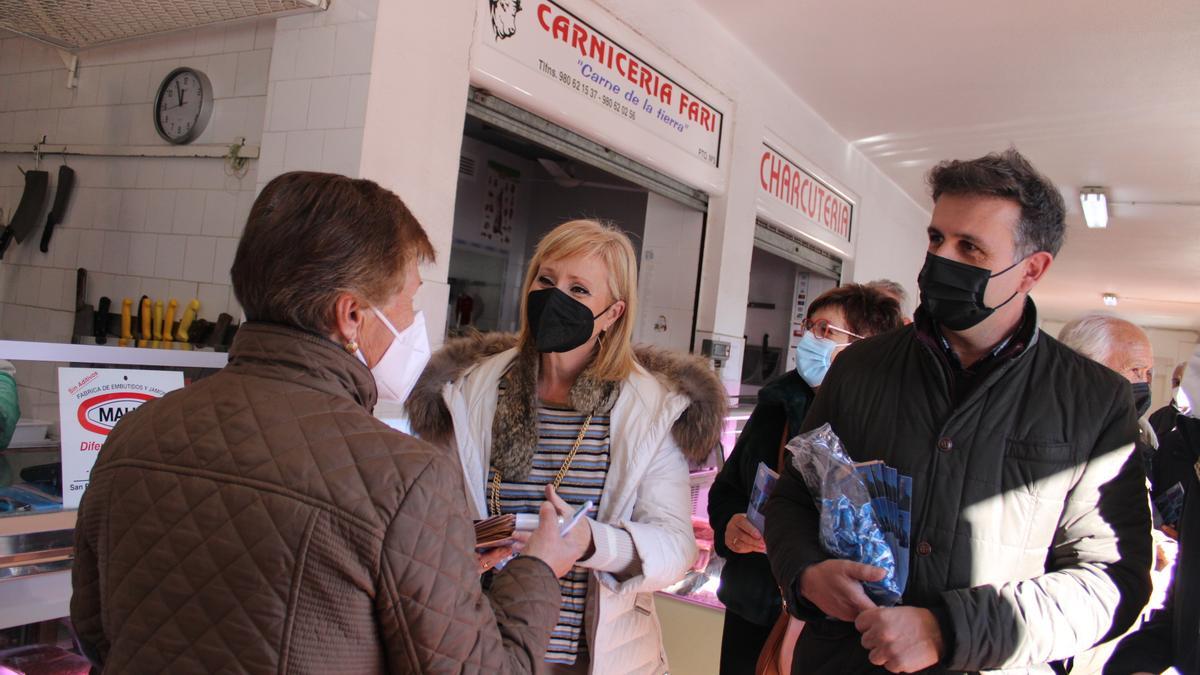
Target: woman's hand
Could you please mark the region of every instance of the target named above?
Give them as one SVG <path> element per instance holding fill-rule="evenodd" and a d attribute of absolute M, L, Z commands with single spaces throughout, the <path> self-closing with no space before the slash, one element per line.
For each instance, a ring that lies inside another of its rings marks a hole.
<path fill-rule="evenodd" d="M 482 574 L 494 568 L 496 564 L 512 556 L 514 552 L 513 547 L 506 546 L 489 549 L 478 554 L 479 566 L 479 573 Z"/>
<path fill-rule="evenodd" d="M 590 526 L 585 518 L 564 536 L 560 535 L 560 517 L 564 522 L 573 515 L 573 509 L 556 494 L 551 486 L 546 485 L 547 500 L 540 507 L 538 528 L 529 536 L 527 542 L 521 547 L 523 555 L 535 557 L 547 563 L 559 578 L 564 576 L 579 559 L 583 558 L 592 547 L 592 538 Z"/>
<path fill-rule="evenodd" d="M 762 535 L 754 525 L 750 523 L 745 514 L 736 514 L 731 519 L 725 530 L 725 543 L 728 548 L 736 553 L 766 553 L 766 547 Z"/>

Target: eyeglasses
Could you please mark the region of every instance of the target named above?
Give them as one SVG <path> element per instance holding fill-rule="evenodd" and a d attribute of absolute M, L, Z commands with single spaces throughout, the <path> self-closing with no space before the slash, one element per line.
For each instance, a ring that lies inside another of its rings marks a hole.
<path fill-rule="evenodd" d="M 833 339 L 835 333 L 843 334 L 849 337 L 851 342 L 858 340 L 864 339 L 864 337 L 843 328 L 836 326 L 825 319 L 821 319 L 814 322 L 810 320 L 804 321 L 804 330 L 813 332 L 816 337 L 824 339 Z"/>

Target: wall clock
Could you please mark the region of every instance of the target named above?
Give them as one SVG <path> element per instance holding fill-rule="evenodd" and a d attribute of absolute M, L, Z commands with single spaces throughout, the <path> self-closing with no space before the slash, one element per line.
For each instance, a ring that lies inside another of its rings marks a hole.
<path fill-rule="evenodd" d="M 171 71 L 164 79 L 158 90 L 154 105 L 155 127 L 160 137 L 173 144 L 184 144 L 192 142 L 202 134 L 211 116 L 213 105 L 213 97 L 211 83 L 204 73 L 191 68 L 182 67 Z"/>

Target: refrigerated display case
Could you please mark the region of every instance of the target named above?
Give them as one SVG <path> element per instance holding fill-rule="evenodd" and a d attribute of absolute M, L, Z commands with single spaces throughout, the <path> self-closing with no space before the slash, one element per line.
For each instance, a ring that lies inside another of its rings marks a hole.
<path fill-rule="evenodd" d="M 0 661 L 43 658 L 70 665 L 70 626 L 62 620 L 68 616 L 71 591 L 70 568 L 73 556 L 76 510 L 63 507 L 62 439 L 58 410 L 57 371 L 64 366 L 103 369 L 178 371 L 187 383 L 216 372 L 226 364 L 227 353 L 197 350 L 188 351 L 127 347 L 15 341 L 0 341 L 0 358 L 16 364 L 23 402 L 23 418 L 12 442 L 0 452 Z"/>

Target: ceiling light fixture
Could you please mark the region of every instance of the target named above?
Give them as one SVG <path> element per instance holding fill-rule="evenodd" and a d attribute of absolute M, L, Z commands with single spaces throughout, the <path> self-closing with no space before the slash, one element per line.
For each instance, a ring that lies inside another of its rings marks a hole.
<path fill-rule="evenodd" d="M 1091 229 L 1102 229 L 1107 227 L 1108 219 L 1107 199 L 1104 187 L 1083 187 L 1080 192 L 1080 200 L 1087 227 Z"/>
<path fill-rule="evenodd" d="M 1104 293 L 1102 297 L 1104 305 L 1110 307 L 1116 307 L 1118 304 L 1118 296 L 1113 293 Z"/>

